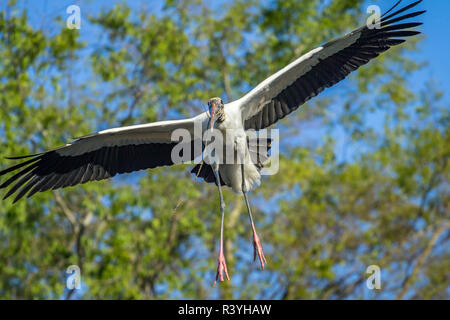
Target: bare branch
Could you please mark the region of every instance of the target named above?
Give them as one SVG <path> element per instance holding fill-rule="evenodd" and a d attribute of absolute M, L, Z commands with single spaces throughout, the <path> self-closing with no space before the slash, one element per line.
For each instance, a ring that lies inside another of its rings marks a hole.
<path fill-rule="evenodd" d="M 403 299 L 406 294 L 413 283 L 415 277 L 420 270 L 432 251 L 432 250 L 440 236 L 450 228 L 450 221 L 446 221 L 439 226 L 433 234 L 425 249 L 422 253 L 418 258 L 416 264 L 411 273 L 407 276 L 403 282 L 401 292 L 397 295 L 396 299 Z"/>
<path fill-rule="evenodd" d="M 78 229 L 77 224 L 77 222 L 75 216 L 73 212 L 68 206 L 64 200 L 61 196 L 59 190 L 54 190 L 53 193 L 55 200 L 58 204 L 61 207 L 62 211 L 71 224 L 74 231 Z"/>

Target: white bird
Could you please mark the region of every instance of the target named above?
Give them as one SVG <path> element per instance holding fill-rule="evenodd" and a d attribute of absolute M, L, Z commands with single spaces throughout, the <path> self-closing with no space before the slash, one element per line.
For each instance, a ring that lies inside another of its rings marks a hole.
<path fill-rule="evenodd" d="M 62 147 L 43 153 L 8 159 L 28 159 L 23 162 L 1 171 L 0 176 L 21 169 L 1 185 L 0 188 L 5 188 L 16 182 L 6 194 L 4 200 L 17 191 L 14 202 L 26 195 L 30 197 L 36 193 L 85 183 L 89 181 L 111 178 L 117 174 L 162 166 L 168 166 L 177 162 L 173 160 L 172 152 L 178 144 L 170 139 L 175 129 L 185 129 L 194 136 L 188 143 L 194 144 L 196 139 L 203 139 L 203 133 L 215 129 L 228 136 L 225 144 L 231 145 L 235 157 L 246 160 L 241 164 L 225 163 L 223 156 L 215 162 L 198 164 L 192 171 L 207 182 L 214 182 L 218 187 L 220 200 L 221 222 L 220 246 L 216 280 L 224 281 L 223 272 L 229 280 L 223 249 L 223 226 L 225 206 L 222 194 L 222 185 L 230 186 L 235 192 L 243 193 L 250 219 L 253 234 L 254 258 L 258 255 L 262 269 L 266 262 L 259 237 L 256 232 L 247 196 L 247 192 L 259 185 L 261 177 L 261 163 L 252 159 L 252 147 L 266 143 L 270 148 L 270 139 L 251 141 L 247 138 L 247 130 L 261 130 L 275 123 L 324 90 L 342 80 L 349 74 L 391 47 L 403 43 L 405 37 L 413 36 L 421 33 L 410 29 L 416 27 L 423 23 L 396 23 L 422 14 L 426 11 L 419 11 L 400 16 L 401 13 L 414 7 L 422 1 L 417 1 L 389 15 L 386 15 L 400 4 L 401 0 L 380 18 L 380 28 L 370 28 L 366 25 L 338 39 L 325 44 L 307 53 L 265 80 L 240 99 L 226 104 L 219 98 L 213 98 L 208 101 L 209 111 L 185 120 L 165 121 L 106 130 L 80 138 Z M 203 152 L 201 148 L 188 157 L 192 160 Z M 201 129 L 201 136 L 195 135 L 196 123 Z M 256 152 L 259 159 L 267 156 Z"/>

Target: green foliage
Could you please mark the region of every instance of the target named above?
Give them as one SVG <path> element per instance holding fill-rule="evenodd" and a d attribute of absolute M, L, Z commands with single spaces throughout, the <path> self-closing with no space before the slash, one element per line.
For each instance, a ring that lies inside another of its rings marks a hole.
<path fill-rule="evenodd" d="M 38 195 L 13 206 L 10 201 L 0 202 L 0 297 L 6 299 L 83 298 L 145 299 L 166 298 L 412 298 L 449 298 L 449 167 L 450 143 L 449 106 L 441 104 L 441 95 L 431 80 L 419 95 L 410 90 L 407 75 L 421 67 L 404 54 L 418 45 L 413 41 L 389 52 L 360 70 L 337 88 L 321 95 L 281 122 L 282 152 L 279 174 L 264 179 L 262 186 L 252 194 L 254 214 L 266 252 L 268 267 L 263 273 L 252 260 L 250 231 L 242 198 L 226 189 L 226 254 L 232 280 L 212 289 L 220 219 L 216 187 L 193 180 L 185 166 L 158 169 Z M 359 25 L 366 19 L 363 1 L 274 0 L 269 2 L 236 0 L 215 5 L 199 0 L 170 0 L 158 14 L 121 4 L 91 15 L 81 30 L 68 30 L 60 20 L 52 22 L 52 32 L 31 25 L 28 13 L 11 0 L 11 15 L 0 11 L 0 155 L 19 155 L 42 151 L 62 144 L 73 138 L 101 128 L 192 115 L 202 111 L 207 99 L 223 93 L 224 100 L 232 100 L 304 52 Z M 374 263 L 383 269 L 383 289 L 372 293 L 365 288 L 366 268 Z M 66 268 L 73 263 L 81 267 L 83 288 L 81 292 L 65 290 Z M 83 28 L 88 24 L 102 36 L 82 38 Z M 0 168 L 11 164 L 2 160 Z"/>

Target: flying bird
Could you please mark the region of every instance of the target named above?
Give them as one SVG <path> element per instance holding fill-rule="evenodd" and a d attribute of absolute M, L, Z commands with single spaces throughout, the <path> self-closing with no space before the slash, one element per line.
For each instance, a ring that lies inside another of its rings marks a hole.
<path fill-rule="evenodd" d="M 406 38 L 421 33 L 412 29 L 423 23 L 402 21 L 421 15 L 426 11 L 418 11 L 402 14 L 420 3 L 416 1 L 390 14 L 402 1 L 400 0 L 379 19 L 379 28 L 365 25 L 340 38 L 322 45 L 300 57 L 262 82 L 241 98 L 226 104 L 219 97 L 208 100 L 208 111 L 189 119 L 157 122 L 105 130 L 79 138 L 59 148 L 33 155 L 8 158 L 23 161 L 0 172 L 0 176 L 20 170 L 0 185 L 0 189 L 9 187 L 4 199 L 16 193 L 14 202 L 26 195 L 30 197 L 36 193 L 82 184 L 90 181 L 107 179 L 119 174 L 175 164 L 172 154 L 179 143 L 172 140 L 172 133 L 179 128 L 192 134 L 191 141 L 183 142 L 187 146 L 200 140 L 201 148 L 187 157 L 192 160 L 201 155 L 207 145 L 203 138 L 203 133 L 215 130 L 227 135 L 225 144 L 231 148 L 234 157 L 241 159 L 240 163 L 225 163 L 223 155 L 208 164 L 204 161 L 194 166 L 192 173 L 208 182 L 217 184 L 219 194 L 221 218 L 219 256 L 215 281 L 224 281 L 224 274 L 229 279 L 223 248 L 223 233 L 225 205 L 222 193 L 222 186 L 230 187 L 236 192 L 243 194 L 248 212 L 253 236 L 254 260 L 258 257 L 262 270 L 267 262 L 255 227 L 247 194 L 260 184 L 263 164 L 259 159 L 267 159 L 267 155 L 255 150 L 262 145 L 266 146 L 264 153 L 270 148 L 270 139 L 249 139 L 247 132 L 251 130 L 261 130 L 272 125 L 292 112 L 327 88 L 332 86 L 391 47 L 402 44 Z M 200 128 L 201 135 L 195 134 L 196 125 Z"/>

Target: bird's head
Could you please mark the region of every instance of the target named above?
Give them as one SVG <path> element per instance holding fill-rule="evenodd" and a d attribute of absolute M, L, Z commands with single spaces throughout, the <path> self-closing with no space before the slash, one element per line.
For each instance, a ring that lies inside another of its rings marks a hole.
<path fill-rule="evenodd" d="M 208 127 L 212 132 L 216 121 L 221 123 L 224 119 L 224 104 L 221 98 L 215 97 L 217 98 L 212 98 L 208 101 L 209 113 L 209 118 L 210 116 Z"/>

